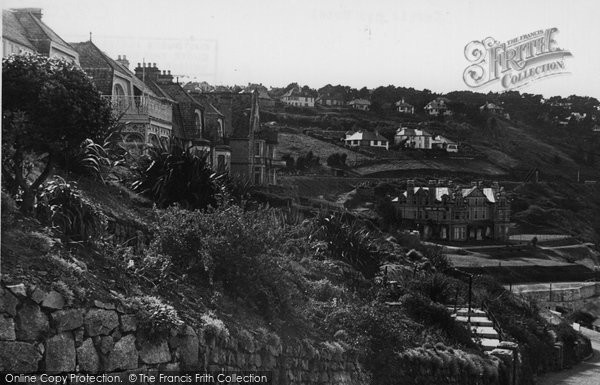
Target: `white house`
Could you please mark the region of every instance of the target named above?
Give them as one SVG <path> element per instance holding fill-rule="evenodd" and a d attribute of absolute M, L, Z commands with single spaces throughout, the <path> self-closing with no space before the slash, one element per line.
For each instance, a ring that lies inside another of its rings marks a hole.
<path fill-rule="evenodd" d="M 281 97 L 281 101 L 285 104 L 292 106 L 301 107 L 315 107 L 315 98 L 309 94 L 303 92 L 297 88 L 293 88 L 287 92 Z"/>
<path fill-rule="evenodd" d="M 431 149 L 431 145 L 432 135 L 425 131 L 424 130 L 400 127 L 396 132 L 394 139 L 395 144 L 399 144 L 405 142 L 403 146 L 409 148 L 426 149 Z"/>
<path fill-rule="evenodd" d="M 363 99 L 354 99 L 347 104 L 354 109 L 362 110 L 364 111 L 369 110 L 371 103 L 369 100 Z"/>
<path fill-rule="evenodd" d="M 363 131 L 358 131 L 353 133 L 351 132 L 346 133 L 346 137 L 344 141 L 347 146 L 354 147 L 374 147 L 385 148 L 387 151 L 389 148 L 389 141 L 384 137 L 377 132 Z"/>
<path fill-rule="evenodd" d="M 401 99 L 401 100 L 395 103 L 398 112 L 409 114 L 414 114 L 414 106 L 408 103 L 406 103 L 404 99 Z"/>
<path fill-rule="evenodd" d="M 458 152 L 458 145 L 450 140 L 440 135 L 434 136 L 424 130 L 400 127 L 396 132 L 394 140 L 395 144 L 399 144 L 404 142 L 404 147 L 408 148 L 423 149 L 444 149 L 448 152 Z"/>
<path fill-rule="evenodd" d="M 431 116 L 438 116 L 442 115 L 449 116 L 453 114 L 452 112 L 448 107 L 449 99 L 442 97 L 438 97 L 427 104 L 423 109 Z"/>

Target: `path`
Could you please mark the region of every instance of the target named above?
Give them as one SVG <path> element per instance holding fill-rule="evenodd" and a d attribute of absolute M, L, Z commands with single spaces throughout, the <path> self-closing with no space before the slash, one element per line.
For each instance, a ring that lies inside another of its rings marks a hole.
<path fill-rule="evenodd" d="M 541 385 L 596 385 L 600 384 L 600 333 L 592 331 L 588 329 L 582 328 L 581 330 L 583 334 L 590 338 L 594 352 L 593 356 L 588 360 L 577 365 L 570 369 L 558 372 L 551 373 L 539 378 L 537 383 Z"/>

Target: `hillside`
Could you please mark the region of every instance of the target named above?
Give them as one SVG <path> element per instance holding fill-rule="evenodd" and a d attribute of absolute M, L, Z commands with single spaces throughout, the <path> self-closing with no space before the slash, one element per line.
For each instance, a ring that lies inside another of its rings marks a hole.
<path fill-rule="evenodd" d="M 86 321 L 97 314 L 131 314 L 141 329 L 136 334 L 125 328 L 109 337 L 116 345 L 99 345 L 106 337 L 97 339 L 102 368 L 109 370 L 123 366 L 111 357 L 137 338 L 141 360 L 150 360 L 146 349 L 164 349 L 157 345 L 146 346 L 148 337 L 157 344 L 184 324 L 201 331 L 201 357 L 216 363 L 225 362 L 208 354 L 214 348 L 236 353 L 238 344 L 253 354 L 248 341 L 265 345 L 270 354 L 261 356 L 282 374 L 289 370 L 285 360 L 299 359 L 286 349 L 306 349 L 310 368 L 321 371 L 341 370 L 333 364 L 324 368 L 309 351 L 335 355 L 335 360 L 348 360 L 352 369 L 336 374 L 356 378 L 368 373 L 374 384 L 390 384 L 401 375 L 409 385 L 415 369 L 414 357 L 424 365 L 437 365 L 431 373 L 418 374 L 421 383 L 462 375 L 452 372 L 449 365 L 459 366 L 491 385 L 510 365 L 483 353 L 483 348 L 472 339 L 469 331 L 451 317 L 446 306 L 454 301 L 465 307 L 467 283 L 447 273 L 449 265 L 439 252 L 411 238 L 389 236 L 368 222 L 346 215 L 324 213 L 306 220 L 290 211 L 256 207 L 253 203 L 244 209 L 231 202 L 224 202 L 214 209 L 193 211 L 172 207 L 163 210 L 149 209 L 148 202 L 118 183 L 108 186 L 92 179 L 79 177 L 77 186 L 68 177 L 69 189 L 76 189 L 85 201 L 83 208 L 112 226 L 98 228 L 93 238 L 76 240 L 75 235 L 19 213 L 9 195 L 2 193 L 2 282 L 4 294 L 22 286 L 26 304 L 40 295 L 64 300 L 50 310 L 42 304 L 49 317 L 60 317 L 64 311 L 86 311 Z M 534 367 L 544 371 L 552 366 L 551 335 L 537 333 L 535 325 L 527 329 L 527 338 L 548 353 L 534 358 L 528 345 L 522 347 L 529 362 L 522 364 L 523 378 L 531 378 Z M 475 302 L 497 301 L 499 287 L 484 279 L 476 282 Z M 525 317 L 534 325 L 544 322 L 513 298 L 507 310 L 522 316 L 506 319 L 506 331 L 515 327 L 510 320 Z M 18 309 L 17 331 L 22 337 L 25 313 Z M 573 350 L 564 350 L 568 360 L 580 359 Z M 258 366 L 236 358 L 238 368 Z M 460 288 L 461 296 L 448 295 L 450 286 Z M 394 274 L 395 285 L 387 287 L 388 271 Z M 169 362 L 164 354 L 149 362 Z M 127 368 L 136 368 L 138 364 L 127 359 Z M 293 365 L 295 376 L 306 371 Z M 111 329 L 109 318 L 100 323 Z M 95 332 L 87 326 L 84 337 Z M 280 383 L 304 383 L 286 380 Z M 515 334 L 515 341 L 525 341 Z"/>

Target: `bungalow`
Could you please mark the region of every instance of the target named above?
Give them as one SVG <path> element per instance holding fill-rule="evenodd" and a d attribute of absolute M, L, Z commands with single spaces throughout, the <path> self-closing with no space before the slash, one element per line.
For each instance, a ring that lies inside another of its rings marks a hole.
<path fill-rule="evenodd" d="M 302 91 L 298 88 L 293 88 L 285 93 L 281 98 L 282 102 L 287 105 L 299 107 L 315 107 L 315 100 L 314 96 Z"/>
<path fill-rule="evenodd" d="M 354 99 L 347 104 L 354 109 L 366 111 L 367 110 L 369 110 L 371 103 L 369 100 L 363 99 Z"/>
<path fill-rule="evenodd" d="M 399 101 L 395 103 L 398 112 L 403 113 L 410 114 L 414 114 L 414 106 L 410 104 L 405 102 L 404 98 Z"/>
<path fill-rule="evenodd" d="M 345 145 L 352 147 L 374 147 L 385 148 L 387 151 L 389 148 L 389 141 L 384 137 L 377 132 L 363 131 L 362 130 L 353 133 L 351 132 L 346 132 Z"/>
<path fill-rule="evenodd" d="M 448 107 L 449 99 L 442 97 L 438 97 L 427 104 L 423 109 L 431 116 L 449 116 L 453 114 L 451 110 Z"/>

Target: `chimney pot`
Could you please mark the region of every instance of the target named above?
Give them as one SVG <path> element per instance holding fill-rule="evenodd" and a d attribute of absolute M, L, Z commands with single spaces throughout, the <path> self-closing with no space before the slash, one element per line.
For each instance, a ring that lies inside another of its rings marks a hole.
<path fill-rule="evenodd" d="M 123 54 L 123 60 L 126 60 L 127 59 L 125 54 L 124 56 Z"/>
<path fill-rule="evenodd" d="M 141 67 L 141 63 L 138 62 L 137 65 L 137 67 Z"/>
<path fill-rule="evenodd" d="M 153 68 L 156 68 L 157 67 L 155 62 L 154 64 L 153 62 Z"/>
<path fill-rule="evenodd" d="M 118 55 L 118 56 L 117 60 L 121 60 L 121 55 Z"/>
<path fill-rule="evenodd" d="M 168 71 L 168 75 L 171 75 L 171 71 L 169 69 Z"/>

